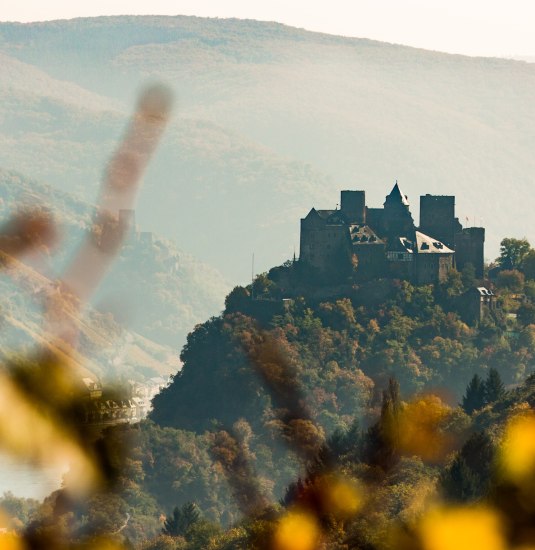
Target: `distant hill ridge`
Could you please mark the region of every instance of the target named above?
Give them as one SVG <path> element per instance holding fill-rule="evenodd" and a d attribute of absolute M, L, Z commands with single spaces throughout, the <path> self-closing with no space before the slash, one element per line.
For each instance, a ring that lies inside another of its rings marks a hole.
<path fill-rule="evenodd" d="M 253 250 L 260 271 L 291 257 L 298 233 L 296 219 L 340 189 L 369 189 L 370 204 L 382 202 L 382 189 L 397 178 L 413 202 L 423 188 L 434 194 L 458 195 L 457 212 L 465 225 L 486 225 L 489 260 L 496 256 L 502 235 L 534 237 L 535 228 L 529 199 L 534 181 L 535 66 L 521 61 L 460 56 L 361 39 L 338 37 L 265 22 L 187 17 L 120 16 L 29 24 L 0 23 L 0 52 L 47 74 L 53 80 L 34 91 L 34 103 L 21 95 L 27 84 L 0 90 L 5 109 L 0 124 L 0 163 L 46 180 L 66 190 L 74 184 L 81 193 L 92 186 L 108 150 L 116 141 L 135 90 L 146 79 L 162 79 L 175 88 L 181 102 L 176 127 L 171 131 L 147 177 L 146 213 L 139 218 L 143 226 L 172 238 L 237 281 L 246 279 Z M 58 79 L 91 91 L 90 98 L 65 103 L 57 97 Z M 155 186 L 166 196 L 166 205 L 158 204 L 148 195 Z M 82 104 L 93 105 L 102 96 L 102 112 L 89 115 Z M 105 115 L 111 104 L 120 106 L 112 117 Z"/>

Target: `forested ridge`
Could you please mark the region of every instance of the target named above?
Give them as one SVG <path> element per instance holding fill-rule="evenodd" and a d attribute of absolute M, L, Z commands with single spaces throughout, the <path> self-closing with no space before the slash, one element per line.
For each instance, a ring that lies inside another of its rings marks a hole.
<path fill-rule="evenodd" d="M 69 537 L 76 542 L 100 532 L 138 549 L 169 549 L 294 548 L 284 545 L 285 529 L 299 532 L 323 548 L 428 548 L 422 529 L 426 521 L 452 522 L 453 533 L 467 520 L 476 531 L 481 520 L 488 535 L 519 542 L 530 540 L 532 513 L 525 491 L 533 480 L 533 451 L 518 442 L 534 437 L 535 349 L 533 251 L 526 240 L 504 239 L 496 278 L 489 283 L 498 296 L 498 307 L 479 322 L 462 321 L 458 301 L 477 283 L 471 269 L 451 273 L 441 285 L 415 286 L 404 280 L 378 280 L 338 292 L 335 286 L 327 292 L 300 277 L 298 264 L 290 262 L 257 277 L 251 286 L 234 288 L 227 297 L 224 313 L 196 326 L 181 353 L 183 368 L 155 399 L 150 421 L 109 429 L 104 439 L 111 449 L 130 448 L 126 458 L 119 451 L 110 453 L 119 473 L 114 491 L 94 498 L 70 517 Z M 16 517 L 38 532 L 45 529 L 62 491 L 52 494 L 43 505 L 17 501 Z M 508 531 L 487 529 L 507 521 Z M 281 283 L 292 299 L 281 300 Z M 6 495 L 3 501 L 14 507 L 12 495 Z M 128 515 L 126 526 L 116 533 Z"/>

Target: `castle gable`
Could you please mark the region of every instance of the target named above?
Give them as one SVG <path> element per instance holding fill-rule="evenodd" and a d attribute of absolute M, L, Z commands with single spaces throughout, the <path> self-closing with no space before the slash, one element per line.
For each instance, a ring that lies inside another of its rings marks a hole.
<path fill-rule="evenodd" d="M 311 227 L 319 227 L 325 225 L 325 217 L 319 213 L 324 211 L 318 211 L 313 207 L 309 212 L 306 217 L 301 220 L 302 226 Z"/>
<path fill-rule="evenodd" d="M 413 254 L 414 250 L 414 242 L 409 239 L 410 238 L 404 237 L 395 237 L 397 238 L 390 239 L 388 244 L 387 251 L 390 252 L 401 252 Z"/>
<path fill-rule="evenodd" d="M 326 212 L 330 212 L 330 213 L 326 218 L 326 224 L 329 225 L 347 225 L 347 219 L 343 213 L 339 210 L 336 210 L 332 211 L 324 211 Z"/>
<path fill-rule="evenodd" d="M 335 211 L 336 210 L 316 210 L 317 215 L 321 218 L 325 220 L 329 218 Z"/>

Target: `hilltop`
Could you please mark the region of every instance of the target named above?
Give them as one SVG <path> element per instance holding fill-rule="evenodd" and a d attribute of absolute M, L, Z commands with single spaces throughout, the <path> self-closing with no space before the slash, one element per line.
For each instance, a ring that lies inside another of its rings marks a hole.
<path fill-rule="evenodd" d="M 147 212 L 138 217 L 144 229 L 153 229 L 177 242 L 236 280 L 246 280 L 253 250 L 259 271 L 291 257 L 299 230 L 295 220 L 312 204 L 324 204 L 340 187 L 369 189 L 370 203 L 380 203 L 383 186 L 397 178 L 412 200 L 423 187 L 433 194 L 445 193 L 461 197 L 456 207 L 463 225 L 486 225 L 489 257 L 497 255 L 499 239 L 505 234 L 531 237 L 533 230 L 528 199 L 533 185 L 535 136 L 531 130 L 535 117 L 535 66 L 521 61 L 451 55 L 356 38 L 344 38 L 305 31 L 273 23 L 188 17 L 135 17 L 123 16 L 29 24 L 0 24 L 0 50 L 8 67 L 11 85 L 0 90 L 5 107 L 0 130 L 3 147 L 0 162 L 64 189 L 75 188 L 89 199 L 106 156 L 117 139 L 135 89 L 146 79 L 164 79 L 177 90 L 181 110 L 148 176 L 142 200 Z M 165 205 L 154 196 L 156 188 L 166 196 Z M 38 87 L 29 85 L 36 70 Z"/>

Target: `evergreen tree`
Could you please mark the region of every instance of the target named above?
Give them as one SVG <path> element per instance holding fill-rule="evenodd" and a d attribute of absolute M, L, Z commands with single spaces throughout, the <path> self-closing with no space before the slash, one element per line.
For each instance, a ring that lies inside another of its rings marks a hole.
<path fill-rule="evenodd" d="M 184 536 L 190 527 L 199 521 L 200 517 L 200 513 L 198 508 L 195 503 L 189 502 L 184 504 L 181 508 L 175 507 L 173 511 L 173 515 L 165 520 L 162 530 L 162 534 L 174 537 L 179 536 Z"/>
<path fill-rule="evenodd" d="M 466 462 L 462 456 L 458 455 L 453 462 L 449 469 L 444 472 L 440 478 L 440 483 L 447 499 L 455 501 L 465 502 L 474 498 L 477 494 L 478 481 L 474 472 L 467 466 Z"/>
<path fill-rule="evenodd" d="M 280 504 L 285 507 L 288 507 L 300 501 L 305 493 L 305 485 L 299 476 L 297 481 L 289 484 L 286 489 L 284 497 L 280 500 Z"/>
<path fill-rule="evenodd" d="M 505 394 L 505 387 L 497 370 L 492 367 L 490 370 L 484 386 L 485 394 L 485 399 L 486 403 L 492 403 L 502 398 Z"/>
<path fill-rule="evenodd" d="M 348 455 L 352 458 L 356 460 L 361 449 L 362 437 L 362 433 L 357 419 L 355 419 L 351 425 L 346 429 L 337 429 L 328 440 L 328 447 L 332 458 L 339 460 L 340 457 Z"/>
<path fill-rule="evenodd" d="M 483 431 L 475 433 L 466 441 L 461 450 L 461 455 L 465 461 L 468 467 L 477 472 L 486 482 L 491 478 L 495 451 L 492 441 L 487 433 Z"/>
<path fill-rule="evenodd" d="M 400 386 L 398 381 L 394 378 L 389 378 L 389 384 L 388 389 L 386 395 L 386 399 L 389 400 L 392 406 L 392 412 L 396 417 L 399 413 L 401 405 L 400 390 Z"/>
<path fill-rule="evenodd" d="M 466 392 L 462 400 L 462 408 L 468 415 L 481 408 L 485 405 L 486 385 L 479 376 L 480 375 L 475 374 L 466 388 Z"/>
<path fill-rule="evenodd" d="M 383 391 L 383 399 L 380 419 L 376 424 L 370 427 L 366 435 L 365 450 L 365 461 L 372 465 L 376 465 L 387 471 L 393 467 L 399 460 L 398 448 L 399 446 L 399 428 L 398 423 L 401 406 L 401 402 L 399 388 L 399 384 L 395 379 L 391 378 L 387 390 Z"/>
<path fill-rule="evenodd" d="M 440 482 L 446 497 L 455 501 L 465 502 L 483 497 L 488 491 L 491 483 L 494 460 L 494 448 L 488 435 L 483 431 L 472 435 L 463 447 L 449 468 L 440 476 Z"/>

